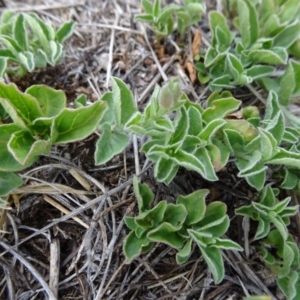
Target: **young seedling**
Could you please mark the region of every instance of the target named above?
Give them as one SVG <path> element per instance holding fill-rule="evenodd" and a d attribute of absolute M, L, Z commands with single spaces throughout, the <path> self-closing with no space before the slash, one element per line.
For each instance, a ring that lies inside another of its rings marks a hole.
<path fill-rule="evenodd" d="M 36 68 L 44 68 L 49 64 L 53 66 L 57 65 L 62 59 L 64 54 L 62 45 L 71 35 L 73 31 L 75 23 L 71 21 L 65 23 L 57 30 L 55 30 L 52 24 L 48 25 L 34 13 L 21 13 L 16 15 L 8 10 L 2 13 L 0 20 L 0 42 L 2 46 L 0 50 L 0 77 L 3 77 L 5 72 L 21 77 L 25 75 L 27 72 L 31 72 Z M 17 65 L 17 70 L 15 70 L 14 65 Z"/>
<path fill-rule="evenodd" d="M 5 195 L 22 183 L 12 172 L 16 172 L 25 169 L 34 163 L 40 155 L 44 155 L 49 153 L 52 145 L 72 142 L 84 139 L 95 131 L 107 108 L 107 104 L 102 101 L 98 101 L 89 106 L 72 109 L 66 107 L 66 97 L 63 91 L 53 89 L 43 85 L 35 85 L 30 87 L 22 94 L 14 84 L 7 85 L 0 81 L 0 99 L 1 109 L 5 111 L 10 117 L 13 122 L 0 125 L 0 195 Z"/>
<path fill-rule="evenodd" d="M 226 212 L 226 204 L 217 201 L 206 206 L 205 199 L 209 190 L 200 190 L 186 196 L 179 196 L 175 204 L 169 203 L 165 201 L 161 201 L 151 209 L 150 206 L 154 199 L 154 195 L 147 185 L 138 183 L 137 178 L 134 178 L 134 189 L 137 199 L 139 211 L 139 215 L 135 217 L 125 217 L 125 223 L 132 230 L 124 240 L 123 249 L 127 264 L 142 253 L 148 252 L 153 246 L 155 242 L 164 243 L 179 251 L 176 256 L 176 260 L 178 264 L 182 264 L 186 262 L 190 256 L 193 242 L 197 243 L 203 257 L 212 273 L 216 284 L 221 282 L 224 277 L 224 265 L 221 252 L 222 249 L 242 251 L 242 249 L 238 244 L 230 240 L 220 238 L 227 231 L 230 222 Z"/>

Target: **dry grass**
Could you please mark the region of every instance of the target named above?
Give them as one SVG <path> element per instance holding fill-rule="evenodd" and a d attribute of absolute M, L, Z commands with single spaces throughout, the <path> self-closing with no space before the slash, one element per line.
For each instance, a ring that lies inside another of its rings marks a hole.
<path fill-rule="evenodd" d="M 93 158 L 96 135 L 84 141 L 53 148 L 50 155 L 43 157 L 32 167 L 21 174 L 26 183 L 10 198 L 12 209 L 3 211 L 1 220 L 2 228 L 0 264 L 0 299 L 18 300 L 37 299 L 96 299 L 239 299 L 249 294 L 269 294 L 275 299 L 282 299 L 271 275 L 262 266 L 248 237 L 249 232 L 242 225 L 242 219 L 234 217 L 233 209 L 254 195 L 247 185 L 236 178 L 236 170 L 230 166 L 220 174 L 221 181 L 215 184 L 206 182 L 196 174 L 182 170 L 170 186 L 157 183 L 152 175 L 151 167 L 142 154 L 137 151 L 140 140 L 134 140 L 131 146 L 105 166 L 95 167 Z M 86 94 L 91 102 L 110 89 L 110 77 L 117 76 L 124 80 L 134 92 L 141 108 L 145 105 L 156 83 L 162 83 L 172 76 L 181 76 L 184 89 L 192 99 L 201 103 L 205 101 L 209 92 L 198 84 L 192 85 L 184 69 L 184 61 L 191 53 L 192 30 L 180 52 L 169 40 L 162 54 L 153 41 L 153 35 L 144 25 L 133 23 L 134 14 L 140 12 L 139 0 L 75 0 L 71 1 L 37 0 L 16 1 L 7 0 L 1 10 L 8 8 L 15 11 L 36 11 L 44 20 L 49 20 L 58 26 L 64 21 L 74 19 L 77 23 L 75 34 L 66 44 L 66 59 L 62 65 L 30 74 L 24 79 L 15 81 L 22 90 L 32 84 L 44 83 L 67 92 L 70 107 L 80 93 Z M 226 277 L 220 285 L 215 286 L 210 273 L 196 248 L 188 263 L 181 266 L 176 265 L 173 249 L 159 244 L 150 252 L 128 265 L 124 264 L 122 241 L 128 232 L 123 220 L 125 215 L 133 215 L 136 211 L 130 178 L 140 170 L 143 181 L 147 182 L 156 194 L 156 201 L 163 199 L 174 201 L 178 194 L 187 194 L 199 188 L 209 188 L 211 192 L 209 201 L 220 200 L 227 204 L 232 221 L 228 236 L 247 248 L 246 253 L 229 252 L 224 254 Z M 253 87 L 248 90 L 237 90 L 235 95 L 252 103 L 263 97 Z M 209 38 L 207 19 L 204 18 L 199 28 L 203 37 L 203 47 L 207 46 Z M 208 3 L 210 7 L 220 7 L 220 1 Z"/>

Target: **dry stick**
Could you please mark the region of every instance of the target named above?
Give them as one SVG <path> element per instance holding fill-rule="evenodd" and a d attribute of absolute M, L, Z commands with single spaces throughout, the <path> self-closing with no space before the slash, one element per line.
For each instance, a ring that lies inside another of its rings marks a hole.
<path fill-rule="evenodd" d="M 168 78 L 159 61 L 153 49 L 150 44 L 146 31 L 145 27 L 142 24 L 142 30 L 144 34 L 144 37 L 149 48 L 152 54 L 154 60 L 160 73 L 162 77 L 165 82 L 168 81 Z"/>
<path fill-rule="evenodd" d="M 78 23 L 75 25 L 80 26 L 89 26 L 94 27 L 105 28 L 115 30 L 125 31 L 140 35 L 143 35 L 143 33 L 137 30 L 136 30 L 129 28 L 124 27 L 115 25 L 104 24 L 92 23 Z M 81 30 L 78 31 L 85 32 L 87 31 Z"/>
<path fill-rule="evenodd" d="M 65 214 L 67 214 L 71 212 L 64 207 L 55 201 L 51 198 L 45 195 L 43 198 L 46 202 L 50 204 Z M 89 227 L 89 225 L 85 223 L 79 218 L 75 216 L 71 218 L 84 227 L 88 229 Z"/>
<path fill-rule="evenodd" d="M 96 204 L 100 202 L 104 202 L 106 198 L 113 195 L 118 192 L 122 190 L 129 185 L 132 184 L 132 178 L 125 182 L 121 185 L 113 189 L 94 199 L 87 203 L 82 206 L 75 209 L 71 212 L 56 220 L 39 230 L 37 230 L 32 234 L 25 238 L 17 244 L 16 245 L 11 247 L 10 249 L 14 249 L 18 246 L 29 240 L 34 237 L 40 234 L 45 234 L 42 232 L 48 229 L 61 222 L 63 222 L 90 208 Z M 10 251 L 6 251 L 2 253 L 1 252 L 1 256 L 5 254 Z"/>
<path fill-rule="evenodd" d="M 59 278 L 60 258 L 60 244 L 59 239 L 55 238 L 51 241 L 50 248 L 50 273 L 49 278 L 50 276 L 49 282 L 49 286 L 50 288 L 53 292 L 56 297 L 58 297 L 58 284 Z"/>
<path fill-rule="evenodd" d="M 259 99 L 262 103 L 266 104 L 266 100 L 262 97 L 260 93 L 257 92 L 255 88 L 252 88 L 254 87 L 250 84 L 246 84 L 246 87 Z"/>
<path fill-rule="evenodd" d="M 140 258 L 138 258 L 139 262 L 143 264 L 148 271 L 148 272 L 152 273 L 152 274 L 155 278 L 164 288 L 171 296 L 173 294 L 171 290 L 170 292 L 170 289 L 166 286 L 165 282 L 161 280 L 159 276 L 150 265 L 147 260 L 143 260 Z M 174 296 L 174 299 L 178 299 L 178 298 Z"/>
<path fill-rule="evenodd" d="M 18 244 L 19 240 L 19 238 L 18 229 L 16 224 L 11 214 L 9 213 L 7 213 L 7 216 L 11 224 L 14 234 L 14 238 L 15 244 Z M 13 258 L 12 267 L 14 267 L 16 262 L 16 258 L 15 257 Z"/>
<path fill-rule="evenodd" d="M 160 74 L 162 73 L 158 73 L 153 79 L 141 95 L 138 102 L 142 104 L 144 103 L 145 99 L 150 92 L 153 88 L 155 84 L 159 81 L 162 75 Z M 164 72 L 165 71 L 174 63 L 175 58 L 174 54 L 167 63 L 166 62 L 162 68 Z"/>
<path fill-rule="evenodd" d="M 134 203 L 127 208 L 127 209 L 124 217 L 119 224 L 119 225 L 115 234 L 112 238 L 109 245 L 107 250 L 109 254 L 108 260 L 107 261 L 107 265 L 104 273 L 102 277 L 101 284 L 97 293 L 95 300 L 99 300 L 102 299 L 102 298 L 109 286 L 108 283 L 104 289 L 103 288 L 106 278 L 108 274 L 109 269 L 112 256 L 113 252 L 113 248 L 118 237 L 123 227 L 124 221 L 125 216 L 129 214 L 129 213 L 132 209 L 132 206 L 136 203 Z"/>
<path fill-rule="evenodd" d="M 22 11 L 22 12 L 29 11 L 37 11 L 48 10 L 52 10 L 66 8 L 78 6 L 83 6 L 85 5 L 85 1 L 81 1 L 83 2 L 64 4 L 60 4 L 48 6 L 49 5 L 38 5 L 23 7 L 11 8 L 9 9 L 15 11 L 13 12 Z M 1 12 L 8 9 L 6 8 L 0 8 L 0 12 Z"/>
<path fill-rule="evenodd" d="M 112 29 L 110 42 L 109 53 L 109 59 L 107 69 L 106 81 L 105 86 L 108 90 L 110 80 L 111 72 L 113 57 L 113 49 L 115 37 L 115 29 Z M 118 24 L 119 20 L 119 15 L 117 12 L 116 15 L 114 25 L 115 27 Z"/>
<path fill-rule="evenodd" d="M 48 294 L 49 300 L 57 300 L 57 299 L 54 294 L 45 281 L 40 273 L 25 259 L 17 252 L 7 245 L 2 241 L 0 241 L 0 245 L 7 250 L 5 251 L 8 252 L 9 252 L 19 260 L 35 277 L 44 289 L 47 294 Z"/>

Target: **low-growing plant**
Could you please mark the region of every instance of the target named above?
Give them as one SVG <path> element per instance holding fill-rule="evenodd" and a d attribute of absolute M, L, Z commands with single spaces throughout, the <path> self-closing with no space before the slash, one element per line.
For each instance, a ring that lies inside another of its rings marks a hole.
<path fill-rule="evenodd" d="M 0 196 L 6 195 L 21 184 L 21 180 L 17 175 L 13 173 L 24 169 L 30 166 L 38 159 L 40 155 L 45 155 L 49 153 L 52 145 L 73 142 L 83 139 L 95 131 L 107 108 L 107 104 L 102 101 L 98 101 L 88 106 L 72 109 L 66 107 L 66 97 L 63 91 L 53 89 L 43 85 L 34 85 L 29 88 L 22 94 L 14 84 L 7 85 L 0 81 L 0 100 L 1 108 L 9 115 L 10 119 L 0 125 Z"/>
<path fill-rule="evenodd" d="M 229 226 L 230 221 L 226 211 L 226 204 L 217 201 L 213 202 L 206 206 L 205 199 L 209 190 L 199 190 L 186 196 L 179 196 L 176 201 L 176 204 L 161 201 L 152 208 L 150 206 L 154 200 L 154 196 L 152 192 L 146 184 L 139 184 L 136 177 L 134 179 L 134 189 L 138 203 L 139 215 L 135 217 L 125 217 L 125 223 L 132 230 L 125 239 L 123 246 L 127 264 L 141 254 L 149 251 L 156 242 L 164 243 L 179 251 L 176 256 L 177 263 L 181 264 L 187 261 L 191 254 L 193 241 L 197 244 L 200 250 L 202 255 L 213 275 L 215 283 L 221 282 L 224 277 L 224 265 L 221 252 L 222 249 L 242 251 L 242 249 L 238 244 L 228 239 L 222 239 L 221 236 L 225 234 Z"/>
<path fill-rule="evenodd" d="M 0 20 L 0 42 L 1 46 L 0 53 L 0 77 L 3 77 L 5 72 L 22 77 L 28 72 L 32 72 L 36 68 L 44 68 L 49 64 L 53 66 L 57 65 L 62 59 L 64 54 L 63 49 L 63 42 L 71 36 L 75 24 L 73 21 L 65 22 L 57 31 L 52 24 L 47 24 L 34 13 L 22 13 L 16 14 L 10 11 L 6 11 L 2 13 Z"/>
<path fill-rule="evenodd" d="M 198 77 L 201 83 L 209 83 L 211 90 L 216 90 L 229 89 L 239 85 L 244 85 L 265 77 L 269 77 L 275 70 L 274 66 L 287 64 L 288 52 L 291 45 L 295 44 L 298 38 L 300 30 L 300 19 L 295 20 L 296 13 L 288 13 L 293 8 L 298 9 L 299 5 L 295 5 L 294 1 L 287 1 L 284 4 L 279 1 L 260 1 L 238 0 L 232 4 L 236 12 L 237 16 L 234 22 L 239 34 L 230 30 L 224 15 L 216 11 L 209 12 L 209 23 L 212 36 L 211 45 L 206 52 L 203 61 L 197 62 Z M 286 101 L 287 96 L 286 92 L 287 88 L 282 88 L 283 101 Z M 294 90 L 289 86 L 288 90 Z"/>
<path fill-rule="evenodd" d="M 178 10 L 179 6 L 173 4 L 165 6 L 162 9 L 161 0 L 154 0 L 154 3 L 148 0 L 142 0 L 141 3 L 143 9 L 145 13 L 137 15 L 135 18 L 135 21 L 139 21 L 146 22 L 150 23 L 156 35 L 158 42 L 164 37 L 169 35 L 173 32 L 174 20 L 172 14 Z"/>
<path fill-rule="evenodd" d="M 137 15 L 135 18 L 135 21 L 141 21 L 150 23 L 154 32 L 155 32 L 158 42 L 164 37 L 168 36 L 174 31 L 174 26 L 177 22 L 178 31 L 182 39 L 190 26 L 196 24 L 201 18 L 202 13 L 207 9 L 203 0 L 183 0 L 184 4 L 180 6 L 172 4 L 162 7 L 161 0 L 154 0 L 154 3 L 152 3 L 148 0 L 141 0 L 142 6 L 145 13 Z"/>
<path fill-rule="evenodd" d="M 276 227 L 277 231 L 281 234 L 283 241 L 283 245 L 289 236 L 288 232 L 287 227 L 290 223 L 290 217 L 295 215 L 298 210 L 298 205 L 294 206 L 288 206 L 291 200 L 290 196 L 280 201 L 275 197 L 275 192 L 270 185 L 266 185 L 262 191 L 258 202 L 254 201 L 249 205 L 241 207 L 235 210 L 235 215 L 241 215 L 246 216 L 258 222 L 258 226 L 254 239 L 261 239 L 267 236 L 269 233 L 272 225 Z"/>
<path fill-rule="evenodd" d="M 277 276 L 276 280 L 279 287 L 284 294 L 288 300 L 294 300 L 299 298 L 300 294 L 300 263 L 299 250 L 297 245 L 291 235 L 288 235 L 287 239 L 285 240 L 279 230 L 275 229 L 268 234 L 267 238 L 263 239 L 258 249 L 263 261 L 273 274 Z"/>
<path fill-rule="evenodd" d="M 299 140 L 299 132 L 285 125 L 283 116 L 276 92 L 270 92 L 267 102 L 265 117 L 261 119 L 258 109 L 254 107 L 243 108 L 241 117 L 235 118 L 230 116 L 240 108 L 241 101 L 234 98 L 229 92 L 215 93 L 210 96 L 204 109 L 198 104 L 191 102 L 185 94 L 180 94 L 179 80 L 173 79 L 162 88 L 156 87 L 143 113 L 139 112 L 135 105 L 132 93 L 124 83 L 118 79 L 113 79 L 113 91 L 105 94 L 101 99 L 108 103 L 109 109 L 98 127 L 100 135 L 95 154 L 96 165 L 105 163 L 115 155 L 124 150 L 128 143 L 130 135 L 136 134 L 148 137 L 148 139 L 141 149 L 154 164 L 154 174 L 157 179 L 168 184 L 173 180 L 180 166 L 199 173 L 207 180 L 214 181 L 218 179 L 216 172 L 222 169 L 228 163 L 229 157 L 233 157 L 240 172 L 238 176 L 246 179 L 249 184 L 259 190 L 264 187 L 267 172 L 274 164 L 298 170 L 300 166 Z"/>

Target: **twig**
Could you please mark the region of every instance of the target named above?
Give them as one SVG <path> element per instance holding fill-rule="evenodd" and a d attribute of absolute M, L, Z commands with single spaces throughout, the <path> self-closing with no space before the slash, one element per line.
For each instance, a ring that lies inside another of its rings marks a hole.
<path fill-rule="evenodd" d="M 107 69 L 106 81 L 105 86 L 108 90 L 110 80 L 111 72 L 113 57 L 113 49 L 115 37 L 115 29 L 112 29 L 110 42 L 109 53 L 109 59 Z M 116 13 L 115 22 L 114 21 L 114 26 L 118 26 L 117 25 L 119 21 L 119 15 L 120 14 Z"/>
<path fill-rule="evenodd" d="M 142 24 L 142 30 L 144 34 L 144 37 L 149 48 L 152 54 L 154 60 L 160 73 L 162 77 L 165 82 L 168 81 L 168 78 L 157 57 L 149 41 L 146 31 L 145 27 Z"/>
<path fill-rule="evenodd" d="M 48 6 L 50 5 L 36 5 L 23 7 L 9 8 L 15 12 L 22 11 L 24 12 L 27 11 L 36 11 L 51 10 L 67 8 L 72 7 L 80 6 L 84 6 L 85 5 L 85 1 L 80 1 L 82 2 L 72 3 L 59 4 Z M 0 12 L 1 12 L 8 9 L 6 8 L 0 8 Z"/>
<path fill-rule="evenodd" d="M 13 249 L 7 245 L 2 241 L 0 241 L 0 245 L 14 256 L 30 271 L 41 285 L 47 294 L 48 294 L 49 300 L 57 300 L 57 299 L 52 291 L 49 287 L 48 285 L 43 278 L 43 277 L 32 265 L 17 252 Z"/>
<path fill-rule="evenodd" d="M 60 244 L 59 239 L 55 238 L 51 241 L 50 248 L 50 273 L 49 286 L 50 288 L 53 292 L 56 297 L 58 296 L 58 286 L 59 278 L 60 258 Z"/>
<path fill-rule="evenodd" d="M 148 85 L 147 87 L 141 95 L 138 102 L 142 104 L 143 102 L 144 104 L 145 99 L 150 92 L 153 88 L 155 84 L 159 81 L 162 75 L 160 74 L 162 73 L 158 73 Z M 174 54 L 167 63 L 166 62 L 162 68 L 165 71 L 172 65 L 175 59 L 175 58 Z"/>
<path fill-rule="evenodd" d="M 129 32 L 140 35 L 143 35 L 143 33 L 137 30 L 136 30 L 129 28 L 124 27 L 115 25 L 104 24 L 94 23 L 77 23 L 77 26 L 89 26 L 94 27 L 105 28 L 115 30 L 117 30 Z M 79 29 L 78 31 L 83 32 L 87 32 L 84 30 Z M 93 30 L 92 28 L 91 30 Z"/>

